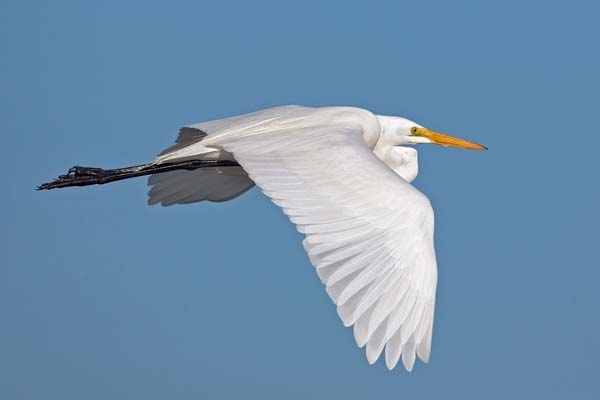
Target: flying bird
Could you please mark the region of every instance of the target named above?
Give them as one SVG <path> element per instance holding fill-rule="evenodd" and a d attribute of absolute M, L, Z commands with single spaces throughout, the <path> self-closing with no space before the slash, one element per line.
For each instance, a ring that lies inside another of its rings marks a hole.
<path fill-rule="evenodd" d="M 434 245 L 434 214 L 428 198 L 411 184 L 418 172 L 417 150 L 406 146 L 429 143 L 485 151 L 484 146 L 435 132 L 405 118 L 376 115 L 364 109 L 349 107 L 322 107 L 282 106 L 239 116 L 199 123 L 181 128 L 175 144 L 162 152 L 149 164 L 117 169 L 74 167 L 54 181 L 40 185 L 38 190 L 105 183 L 150 174 L 148 203 L 166 206 L 204 201 L 221 202 L 236 198 L 256 185 L 281 209 L 304 235 L 303 246 L 345 326 L 352 326 L 358 347 L 366 347 L 367 361 L 372 364 L 384 353 L 386 366 L 392 370 L 401 359 L 405 368 L 411 372 L 417 356 L 426 364 L 430 358 L 437 280 L 437 269 Z"/>

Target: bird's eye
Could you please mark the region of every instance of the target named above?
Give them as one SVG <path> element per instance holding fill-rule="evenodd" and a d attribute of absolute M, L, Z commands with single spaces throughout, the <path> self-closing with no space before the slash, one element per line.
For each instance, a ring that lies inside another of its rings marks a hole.
<path fill-rule="evenodd" d="M 411 129 L 411 133 L 414 134 L 418 133 L 417 132 L 417 127 L 412 127 Z"/>

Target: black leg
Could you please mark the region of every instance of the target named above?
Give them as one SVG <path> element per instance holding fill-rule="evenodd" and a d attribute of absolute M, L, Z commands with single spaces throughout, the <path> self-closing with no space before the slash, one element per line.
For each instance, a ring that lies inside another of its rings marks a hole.
<path fill-rule="evenodd" d="M 235 161 L 217 160 L 192 160 L 177 163 L 153 164 L 147 164 L 129 167 L 114 169 L 107 169 L 75 166 L 69 169 L 67 175 L 61 175 L 53 181 L 48 183 L 44 183 L 37 187 L 37 190 L 48 190 L 58 188 L 77 186 L 83 186 L 107 183 L 125 179 L 183 169 L 188 170 L 194 170 L 200 168 L 240 166 Z"/>

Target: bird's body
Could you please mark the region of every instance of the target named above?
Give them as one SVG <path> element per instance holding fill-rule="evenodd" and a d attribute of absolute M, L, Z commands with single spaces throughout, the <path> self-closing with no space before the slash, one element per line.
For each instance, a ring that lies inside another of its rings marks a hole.
<path fill-rule="evenodd" d="M 286 150 L 301 152 L 310 157 L 310 143 L 303 143 L 307 146 L 304 150 L 293 141 L 304 142 L 312 141 L 315 148 L 332 150 L 336 145 L 335 141 L 359 133 L 367 147 L 374 150 L 374 154 L 410 183 L 415 178 L 418 169 L 415 149 L 403 147 L 386 146 L 380 120 L 388 122 L 384 117 L 379 117 L 366 110 L 349 107 L 332 107 L 312 108 L 297 106 L 282 106 L 235 117 L 200 123 L 182 128 L 177 144 L 164 151 L 154 160 L 155 164 L 170 163 L 193 159 L 218 160 L 235 160 L 235 156 L 226 150 L 229 144 L 252 140 L 255 145 L 262 142 L 266 147 L 290 142 L 293 147 Z M 149 182 L 154 186 L 150 193 L 149 204 L 161 203 L 166 206 L 179 203 L 186 203 L 204 200 L 223 201 L 239 195 L 254 185 L 253 181 L 247 178 L 246 172 L 241 167 L 228 167 L 191 171 L 178 171 L 168 174 L 155 175 Z M 208 185 L 201 181 L 212 180 Z"/>
<path fill-rule="evenodd" d="M 437 271 L 434 244 L 434 214 L 428 199 L 410 183 L 419 172 L 416 149 L 398 146 L 405 144 L 431 143 L 482 150 L 479 145 L 430 131 L 405 118 L 380 116 L 359 108 L 343 107 L 310 108 L 297 106 L 284 106 L 235 117 L 201 123 L 182 128 L 176 144 L 164 151 L 150 164 L 140 167 L 142 172 L 193 162 L 215 163 L 201 168 L 177 170 L 155 174 L 150 177 L 149 203 L 168 206 L 203 201 L 225 201 L 241 195 L 255 184 L 282 209 L 305 237 L 303 245 L 345 326 L 354 326 L 355 339 L 360 347 L 365 346 L 368 360 L 373 364 L 383 351 L 387 365 L 391 370 L 401 358 L 406 370 L 412 370 L 417 355 L 426 363 L 430 354 L 437 280 Z"/>

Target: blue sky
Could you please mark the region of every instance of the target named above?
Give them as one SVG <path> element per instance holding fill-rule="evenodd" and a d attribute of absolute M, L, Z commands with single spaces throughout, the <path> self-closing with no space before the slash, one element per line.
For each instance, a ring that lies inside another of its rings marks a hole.
<path fill-rule="evenodd" d="M 318 2 L 240 1 L 97 2 L 4 0 L 1 5 L 0 124 L 3 139 L 0 244 L 0 397 L 8 399 L 241 398 L 279 399 L 368 398 L 597 398 L 600 353 L 597 249 L 600 193 L 597 164 L 600 51 L 599 5 L 591 1 Z M 256 189 L 233 202 L 163 208 L 146 206 L 146 183 L 141 179 L 104 186 L 39 193 L 32 189 L 76 164 L 109 167 L 143 163 L 172 143 L 180 126 L 283 104 L 360 106 L 381 114 L 402 115 L 431 128 L 488 145 L 488 153 L 428 146 L 420 146 L 420 174 L 414 184 L 430 198 L 435 208 L 439 285 L 431 364 L 418 364 L 412 373 L 368 365 L 363 351 L 356 348 L 351 330 L 344 328 L 302 249 L 301 237 L 278 209 Z"/>

